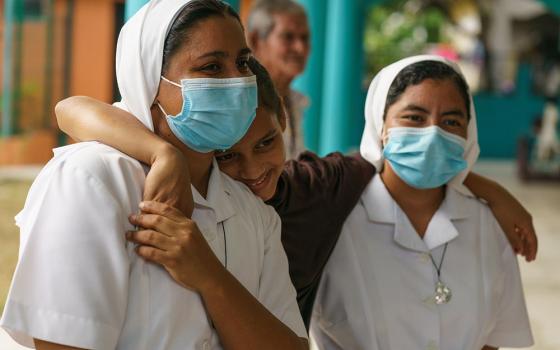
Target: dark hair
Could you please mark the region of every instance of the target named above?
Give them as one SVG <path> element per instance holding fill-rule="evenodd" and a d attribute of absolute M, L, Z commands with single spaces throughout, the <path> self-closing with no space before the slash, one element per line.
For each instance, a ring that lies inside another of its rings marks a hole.
<path fill-rule="evenodd" d="M 193 26 L 202 20 L 215 16 L 221 16 L 223 17 L 230 16 L 238 20 L 242 27 L 241 20 L 237 12 L 228 4 L 220 0 L 192 0 L 186 4 L 172 24 L 167 35 L 164 46 L 163 55 L 162 72 L 165 72 L 168 66 L 170 58 L 182 47 L 188 39 L 189 33 Z"/>
<path fill-rule="evenodd" d="M 455 83 L 464 100 L 468 119 L 470 119 L 470 106 L 469 89 L 467 84 L 463 77 L 451 67 L 443 62 L 435 61 L 421 61 L 410 65 L 401 70 L 391 85 L 387 96 L 384 115 L 384 119 L 390 106 L 397 102 L 400 97 L 410 85 L 417 85 L 427 79 L 442 80 L 450 79 Z"/>
<path fill-rule="evenodd" d="M 284 116 L 285 110 L 282 101 L 268 72 L 254 57 L 250 57 L 248 63 L 249 68 L 255 75 L 257 79 L 258 91 L 258 105 L 265 108 L 270 111 L 275 113 L 277 118 Z"/>

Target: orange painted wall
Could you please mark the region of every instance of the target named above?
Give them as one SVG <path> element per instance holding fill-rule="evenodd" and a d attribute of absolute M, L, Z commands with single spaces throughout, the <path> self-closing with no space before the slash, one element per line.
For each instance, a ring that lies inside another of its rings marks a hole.
<path fill-rule="evenodd" d="M 69 81 L 70 87 L 69 95 L 87 95 L 108 102 L 112 102 L 114 78 L 115 30 L 115 4 L 121 3 L 125 0 L 75 0 L 72 22 L 72 42 L 65 42 L 64 37 L 64 29 L 68 0 L 54 0 L 54 10 L 55 22 L 53 43 L 52 90 L 52 109 L 58 100 L 63 99 L 64 69 L 67 63 L 63 60 L 65 47 L 71 46 L 71 61 Z M 50 120 L 46 124 L 42 122 L 40 111 L 43 105 L 45 54 L 45 24 L 38 22 L 26 21 L 23 25 L 24 34 L 22 64 L 22 84 L 27 86 L 32 93 L 20 102 L 21 110 L 20 123 L 22 134 L 0 139 L 0 165 L 29 164 L 37 164 L 46 163 L 52 156 L 51 149 L 57 145 L 58 130 L 53 110 Z M 3 1 L 0 0 L 0 34 L 3 34 Z M 0 46 L 4 36 L 0 35 Z M 42 125 L 47 128 L 38 129 Z"/>
<path fill-rule="evenodd" d="M 107 102 L 112 102 L 113 90 L 115 43 L 114 39 L 115 35 L 114 21 L 115 13 L 115 0 L 82 0 L 75 2 L 74 15 L 71 79 L 71 95 L 86 95 Z"/>
<path fill-rule="evenodd" d="M 240 4 L 240 12 L 239 10 L 240 16 L 244 24 L 246 23 L 249 11 L 254 1 L 255 0 L 242 0 Z"/>

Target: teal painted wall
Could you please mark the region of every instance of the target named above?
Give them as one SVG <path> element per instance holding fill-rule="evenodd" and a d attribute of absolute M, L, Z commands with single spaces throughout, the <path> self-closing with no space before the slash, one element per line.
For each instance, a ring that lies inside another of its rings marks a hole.
<path fill-rule="evenodd" d="M 322 94 L 325 54 L 325 28 L 328 2 L 325 0 L 298 0 L 305 8 L 307 12 L 310 31 L 311 33 L 311 49 L 306 68 L 302 75 L 295 80 L 292 85 L 295 90 L 303 93 L 308 97 L 310 104 L 304 113 L 303 128 L 305 144 L 306 148 L 317 152 L 320 148 Z"/>
<path fill-rule="evenodd" d="M 126 0 L 125 5 L 125 20 L 126 20 L 133 16 L 142 6 L 148 2 L 148 0 Z"/>
<path fill-rule="evenodd" d="M 530 131 L 533 119 L 542 113 L 545 101 L 544 97 L 533 94 L 531 87 L 532 83 L 530 66 L 525 64 L 520 66 L 518 74 L 516 91 L 512 94 L 505 96 L 489 93 L 480 93 L 474 97 L 475 106 L 477 113 L 479 136 L 479 142 L 481 149 L 481 157 L 492 158 L 515 158 L 517 139 Z"/>

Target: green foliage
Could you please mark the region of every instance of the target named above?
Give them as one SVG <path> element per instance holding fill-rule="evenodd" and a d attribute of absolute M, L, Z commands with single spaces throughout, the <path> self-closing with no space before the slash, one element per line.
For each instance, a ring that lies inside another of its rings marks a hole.
<path fill-rule="evenodd" d="M 366 23 L 364 46 L 366 57 L 367 72 L 371 75 L 376 74 L 383 67 L 403 57 L 424 52 L 429 45 L 444 41 L 442 28 L 448 21 L 444 12 L 436 7 L 421 8 L 419 1 L 411 0 L 391 0 L 381 5 L 375 6 L 369 11 Z"/>

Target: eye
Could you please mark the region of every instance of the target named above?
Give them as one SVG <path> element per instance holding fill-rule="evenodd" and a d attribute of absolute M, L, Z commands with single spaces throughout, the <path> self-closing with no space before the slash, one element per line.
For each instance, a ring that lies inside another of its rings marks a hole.
<path fill-rule="evenodd" d="M 199 70 L 203 72 L 210 73 L 217 73 L 221 70 L 221 66 L 218 64 L 214 63 L 210 63 L 201 67 Z"/>
<path fill-rule="evenodd" d="M 460 127 L 462 126 L 462 122 L 460 120 L 454 119 L 447 119 L 443 121 L 443 124 L 447 126 L 456 127 Z"/>
<path fill-rule="evenodd" d="M 264 140 L 255 147 L 257 149 L 265 149 L 272 145 L 276 138 L 276 135 L 273 136 Z"/>
<path fill-rule="evenodd" d="M 405 115 L 404 114 L 403 119 L 406 119 L 410 121 L 416 122 L 420 122 L 424 120 L 424 117 L 423 117 L 419 115 Z"/>
<path fill-rule="evenodd" d="M 237 154 L 232 152 L 228 153 L 215 154 L 215 158 L 217 162 L 223 163 L 228 162 L 234 160 L 237 156 Z"/>
<path fill-rule="evenodd" d="M 284 41 L 290 42 L 294 40 L 294 34 L 289 32 L 286 32 L 281 35 L 283 36 L 281 36 Z"/>

